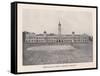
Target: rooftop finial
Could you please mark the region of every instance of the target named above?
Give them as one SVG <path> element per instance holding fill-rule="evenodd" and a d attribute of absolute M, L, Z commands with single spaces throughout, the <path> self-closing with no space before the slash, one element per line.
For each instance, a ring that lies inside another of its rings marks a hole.
<path fill-rule="evenodd" d="M 45 30 L 44 33 L 47 33 Z"/>

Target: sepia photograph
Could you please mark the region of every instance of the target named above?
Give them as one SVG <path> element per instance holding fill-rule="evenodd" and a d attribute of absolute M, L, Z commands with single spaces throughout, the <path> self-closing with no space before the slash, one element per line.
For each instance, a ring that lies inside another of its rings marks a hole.
<path fill-rule="evenodd" d="M 95 6 L 91 6 L 71 5 L 55 4 L 35 3 L 27 3 L 19 2 L 17 3 L 15 2 L 16 9 L 17 13 L 15 14 L 16 18 L 16 23 L 15 27 L 17 27 L 17 31 L 16 35 L 17 41 L 17 49 L 15 52 L 16 56 L 15 60 L 16 59 L 15 65 L 18 73 L 37 72 L 57 71 L 70 70 L 75 70 L 80 69 L 78 70 L 85 69 L 96 69 L 97 67 L 97 7 Z"/>
<path fill-rule="evenodd" d="M 22 26 L 23 32 L 23 65 L 33 65 L 50 64 L 55 64 L 72 63 L 77 63 L 88 62 L 92 62 L 93 60 L 93 34 L 92 17 L 92 13 L 87 11 L 86 12 L 78 11 L 73 10 L 73 11 L 51 10 L 37 10 L 27 9 L 23 9 L 23 16 L 22 14 L 23 22 L 23 28 Z"/>

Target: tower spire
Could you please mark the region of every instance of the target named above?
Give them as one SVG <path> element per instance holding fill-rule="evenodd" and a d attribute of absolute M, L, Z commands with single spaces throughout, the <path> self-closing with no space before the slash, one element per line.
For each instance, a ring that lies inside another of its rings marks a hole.
<path fill-rule="evenodd" d="M 58 35 L 61 36 L 61 24 L 59 19 L 58 30 Z"/>

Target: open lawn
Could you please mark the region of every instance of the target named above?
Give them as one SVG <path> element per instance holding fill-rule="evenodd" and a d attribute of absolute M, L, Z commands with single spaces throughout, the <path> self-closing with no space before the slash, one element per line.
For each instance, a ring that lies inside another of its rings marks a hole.
<path fill-rule="evenodd" d="M 50 45 L 34 46 L 29 46 L 26 48 L 24 48 L 23 53 L 23 65 L 35 65 L 50 64 L 56 64 L 71 63 L 75 63 L 88 62 L 92 62 L 93 54 L 92 56 L 93 52 L 92 54 L 93 51 L 92 44 L 88 43 L 90 44 L 74 44 L 73 46 L 71 45 Z"/>

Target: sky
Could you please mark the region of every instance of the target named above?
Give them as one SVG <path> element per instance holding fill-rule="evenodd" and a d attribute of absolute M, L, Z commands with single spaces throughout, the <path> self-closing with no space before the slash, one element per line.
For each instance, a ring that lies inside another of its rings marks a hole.
<path fill-rule="evenodd" d="M 87 11 L 70 11 L 54 10 L 38 9 L 23 9 L 22 20 L 23 18 L 23 31 L 25 31 L 37 33 L 43 33 L 45 31 L 48 33 L 53 33 L 58 34 L 58 24 L 60 20 L 61 26 L 61 33 L 64 34 L 71 34 L 73 31 L 78 34 L 82 34 L 86 33 L 87 34 L 92 35 L 93 30 L 91 29 L 93 29 L 92 22 L 92 13 Z"/>

